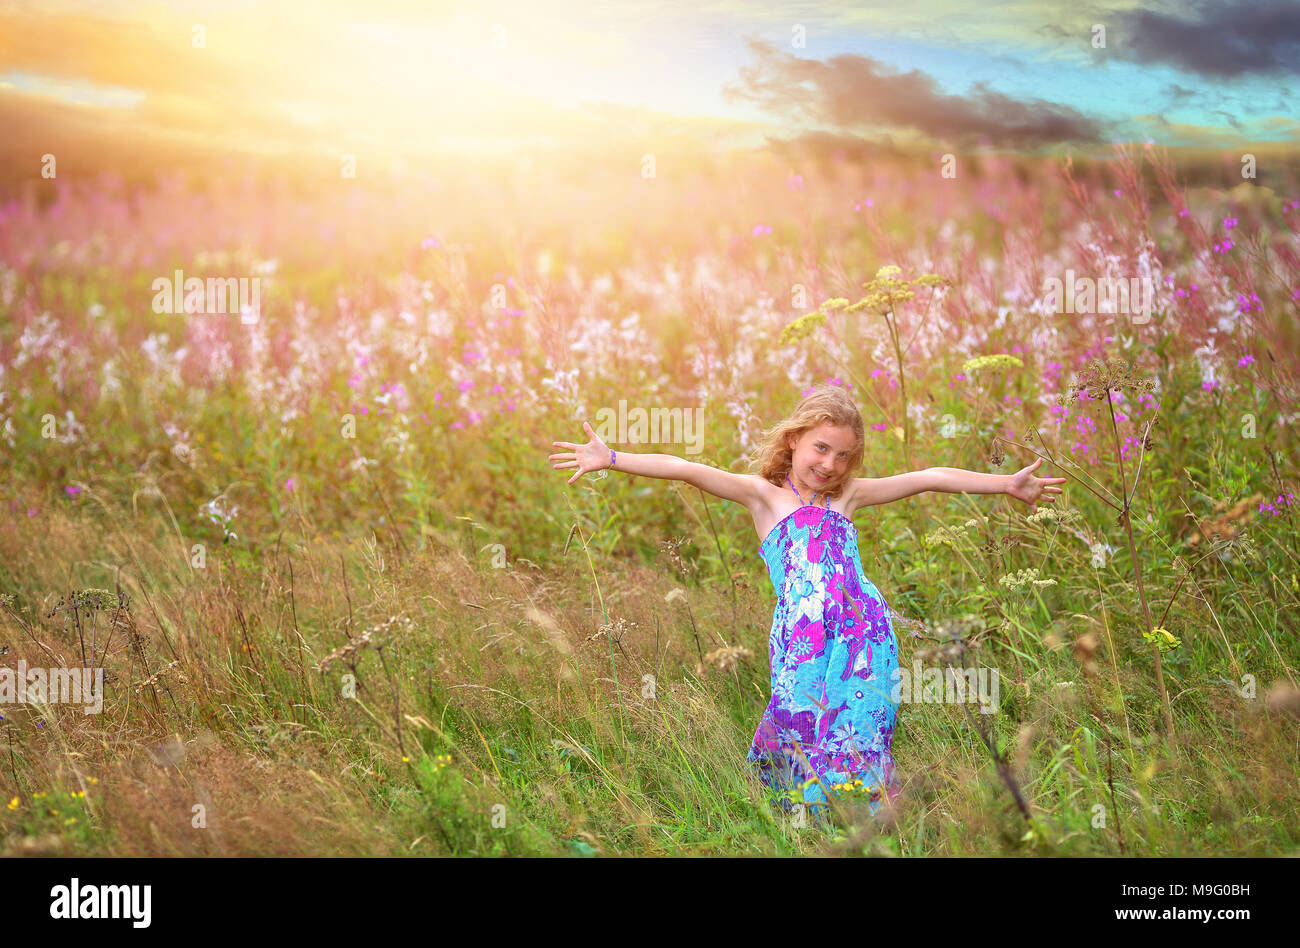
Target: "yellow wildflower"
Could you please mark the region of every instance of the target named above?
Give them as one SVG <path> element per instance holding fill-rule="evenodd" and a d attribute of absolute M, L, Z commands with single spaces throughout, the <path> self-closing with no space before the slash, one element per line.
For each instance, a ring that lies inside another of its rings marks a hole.
<path fill-rule="evenodd" d="M 867 309 L 875 309 L 885 304 L 886 300 L 885 295 L 877 292 L 872 292 L 858 302 L 849 306 L 845 310 L 846 313 L 855 313 Z"/>
<path fill-rule="evenodd" d="M 991 369 L 1018 368 L 1023 367 L 1023 361 L 1016 357 L 1008 354 L 995 354 L 975 357 L 966 361 L 963 365 L 963 372 L 972 373 L 985 369 Z"/>
<path fill-rule="evenodd" d="M 1169 651 L 1178 648 L 1181 644 L 1180 640 L 1163 627 L 1158 627 L 1144 634 L 1144 638 L 1153 644 L 1161 651 Z"/>
<path fill-rule="evenodd" d="M 801 316 L 786 326 L 782 331 L 778 339 L 778 344 L 783 346 L 795 344 L 810 336 L 827 321 L 827 315 L 819 311 Z"/>

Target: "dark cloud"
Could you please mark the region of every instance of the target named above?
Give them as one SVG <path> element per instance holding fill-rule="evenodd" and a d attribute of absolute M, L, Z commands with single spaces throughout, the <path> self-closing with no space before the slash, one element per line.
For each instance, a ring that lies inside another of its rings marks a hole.
<path fill-rule="evenodd" d="M 1294 0 L 1192 0 L 1169 11 L 1138 9 L 1107 14 L 1102 23 L 1117 18 L 1119 29 L 1108 31 L 1108 50 L 1115 55 L 1144 63 L 1164 63 L 1204 77 L 1230 78 L 1251 74 L 1300 75 L 1300 5 Z"/>
<path fill-rule="evenodd" d="M 1236 116 L 1232 113 L 1222 110 L 1214 110 L 1213 114 L 1223 116 L 1230 126 L 1240 131 L 1241 127 Z"/>
<path fill-rule="evenodd" d="M 758 62 L 741 68 L 740 79 L 723 87 L 722 94 L 728 101 L 749 100 L 776 113 L 800 116 L 844 130 L 911 129 L 943 142 L 965 144 L 984 142 L 1019 147 L 1068 141 L 1090 143 L 1102 141 L 1107 133 L 1104 124 L 1072 108 L 1037 99 L 1021 100 L 990 89 L 985 83 L 977 83 L 967 95 L 945 95 L 932 77 L 918 69 L 903 73 L 885 63 L 863 55 L 838 55 L 824 62 L 789 55 L 764 42 L 752 39 L 749 44 Z"/>
<path fill-rule="evenodd" d="M 1028 65 L 1023 61 L 1010 56 L 1002 55 L 990 56 L 990 62 L 1002 63 L 1023 73 L 1029 69 Z"/>

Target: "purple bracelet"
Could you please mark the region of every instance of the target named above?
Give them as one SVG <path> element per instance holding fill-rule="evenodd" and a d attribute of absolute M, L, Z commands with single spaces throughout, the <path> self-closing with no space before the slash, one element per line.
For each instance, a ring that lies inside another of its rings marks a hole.
<path fill-rule="evenodd" d="M 615 451 L 611 448 L 611 457 L 610 468 L 613 468 L 615 463 L 616 458 L 615 455 Z"/>

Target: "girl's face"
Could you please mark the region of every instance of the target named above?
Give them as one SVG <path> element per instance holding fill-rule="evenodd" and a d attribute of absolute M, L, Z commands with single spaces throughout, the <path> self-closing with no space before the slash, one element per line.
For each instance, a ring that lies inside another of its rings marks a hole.
<path fill-rule="evenodd" d="M 806 501 L 813 491 L 823 491 L 842 481 L 848 472 L 849 452 L 854 448 L 854 438 L 852 432 L 846 428 L 823 424 L 804 433 L 797 443 L 792 444 L 792 461 L 791 480 L 798 488 Z"/>

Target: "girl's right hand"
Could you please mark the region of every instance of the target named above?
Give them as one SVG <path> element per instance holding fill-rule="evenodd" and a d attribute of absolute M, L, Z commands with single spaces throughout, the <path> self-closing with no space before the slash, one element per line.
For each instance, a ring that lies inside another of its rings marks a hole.
<path fill-rule="evenodd" d="M 584 474 L 604 470 L 610 466 L 610 449 L 594 432 L 589 423 L 584 421 L 584 429 L 592 440 L 584 445 L 555 441 L 552 445 L 572 449 L 571 451 L 550 455 L 549 459 L 553 462 L 553 469 L 558 470 L 577 466 L 578 470 L 566 483 L 571 484 Z"/>

